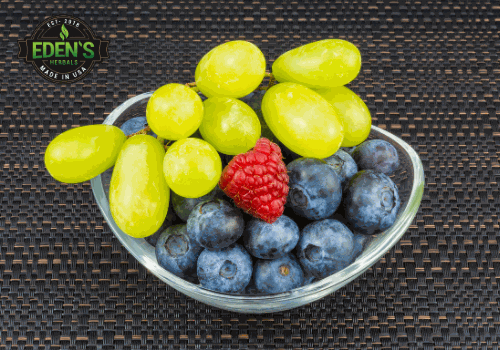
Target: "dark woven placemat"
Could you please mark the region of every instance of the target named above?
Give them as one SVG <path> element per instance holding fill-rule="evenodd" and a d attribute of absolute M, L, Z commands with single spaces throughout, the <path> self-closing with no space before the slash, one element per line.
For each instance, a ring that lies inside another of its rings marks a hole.
<path fill-rule="evenodd" d="M 433 3 L 430 7 L 420 2 L 371 1 L 290 3 L 228 1 L 224 2 L 196 1 L 146 3 L 120 2 L 46 2 L 36 3 L 0 0 L 0 115 L 1 123 L 0 146 L 0 349 L 195 349 L 199 348 L 300 349 L 337 348 L 359 349 L 497 349 L 500 329 L 499 296 L 500 259 L 499 254 L 499 158 L 499 60 L 500 38 L 498 32 L 500 9 L 497 1 Z M 91 194 L 90 184 L 64 185 L 54 181 L 45 170 L 42 155 L 50 139 L 72 126 L 100 123 L 116 106 L 128 98 L 170 82 L 192 82 L 196 63 L 207 50 L 226 40 L 245 39 L 258 43 L 270 63 L 286 50 L 308 42 L 328 37 L 349 39 L 359 47 L 363 57 L 362 73 L 349 86 L 368 103 L 375 125 L 382 126 L 410 143 L 423 159 L 427 184 L 420 211 L 406 235 L 383 259 L 361 277 L 330 296 L 299 309 L 268 315 L 244 315 L 217 310 L 191 299 L 166 286 L 135 261 L 120 244 L 105 223 Z M 68 86 L 45 82 L 33 69 L 17 58 L 17 39 L 24 38 L 47 16 L 65 13 L 79 17 L 91 25 L 96 34 L 110 40 L 110 57 L 83 80 Z"/>

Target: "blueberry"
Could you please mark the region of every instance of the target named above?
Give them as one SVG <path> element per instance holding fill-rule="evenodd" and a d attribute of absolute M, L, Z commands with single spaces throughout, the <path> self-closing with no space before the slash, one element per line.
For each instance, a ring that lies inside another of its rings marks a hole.
<path fill-rule="evenodd" d="M 252 219 L 246 226 L 243 238 L 245 246 L 249 253 L 258 258 L 265 259 L 273 259 L 281 257 L 289 253 L 297 244 L 300 235 L 298 226 L 292 219 L 282 214 L 274 223 L 270 224 L 258 219 Z"/>
<path fill-rule="evenodd" d="M 248 105 L 257 113 L 257 111 L 261 109 L 261 102 L 264 95 L 266 91 L 262 90 L 256 90 L 252 92 L 251 92 L 247 95 L 240 98 L 240 99 Z"/>
<path fill-rule="evenodd" d="M 359 170 L 371 170 L 389 175 L 393 174 L 399 166 L 399 161 L 398 154 L 394 146 L 388 142 L 383 140 L 376 139 L 364 142 L 355 148 L 351 155 L 358 165 Z"/>
<path fill-rule="evenodd" d="M 145 237 L 146 242 L 147 242 L 154 247 L 156 247 L 157 242 L 161 235 L 170 225 L 169 225 L 164 228 L 162 224 L 162 227 L 159 229 L 152 235 Z"/>
<path fill-rule="evenodd" d="M 148 125 L 146 117 L 145 117 L 139 116 L 141 117 L 135 117 L 128 120 L 122 124 L 120 128 L 124 133 L 124 134 L 128 136 L 143 129 Z M 151 131 L 149 134 L 154 137 L 158 136 Z"/>
<path fill-rule="evenodd" d="M 352 147 L 341 147 L 341 151 L 342 150 L 350 155 L 352 155 L 352 153 L 356 148 L 358 146 L 354 146 Z"/>
<path fill-rule="evenodd" d="M 199 280 L 201 285 L 205 288 L 219 292 L 227 293 L 232 292 L 242 292 L 249 283 L 252 275 L 252 260 L 250 255 L 240 244 L 235 244 L 223 249 L 211 251 L 206 249 L 201 253 L 198 259 L 197 270 Z"/>
<path fill-rule="evenodd" d="M 204 196 L 197 198 L 185 198 L 180 196 L 172 191 L 171 196 L 173 209 L 179 218 L 184 221 L 187 221 L 190 213 L 196 205 L 204 201 L 214 199 L 220 190 L 217 185 L 213 190 Z"/>
<path fill-rule="evenodd" d="M 358 171 L 357 165 L 353 158 L 346 152 L 339 149 L 335 154 L 327 158 L 323 159 L 337 174 L 339 177 L 343 187 L 353 175 L 354 176 Z"/>
<path fill-rule="evenodd" d="M 304 281 L 303 285 L 306 286 L 306 285 L 314 283 L 320 280 L 315 276 L 310 274 L 306 274 L 304 278 Z"/>
<path fill-rule="evenodd" d="M 124 122 L 120 128 L 127 136 L 136 132 L 143 129 L 148 123 L 146 117 L 134 117 Z"/>
<path fill-rule="evenodd" d="M 259 119 L 260 119 L 262 115 L 261 108 L 261 103 L 264 95 L 266 91 L 262 90 L 256 90 L 245 96 L 241 98 L 241 100 L 250 106 L 256 113 L 259 117 Z"/>
<path fill-rule="evenodd" d="M 400 200 L 397 188 L 393 181 L 385 174 L 375 172 L 370 170 L 358 172 L 350 181 L 346 187 L 346 191 L 344 201 L 344 207 L 346 219 L 350 225 L 356 232 L 369 235 L 377 233 L 390 227 L 395 221 L 400 205 Z"/>
<path fill-rule="evenodd" d="M 312 222 L 304 228 L 297 247 L 297 255 L 307 274 L 312 275 L 318 278 L 324 278 L 341 270 L 348 266 L 352 260 L 354 248 L 354 239 L 353 234 L 345 225 L 338 221 L 330 219 Z"/>
<path fill-rule="evenodd" d="M 252 278 L 248 285 L 246 287 L 243 294 L 247 294 L 251 295 L 260 294 L 261 292 L 256 288 L 254 279 Z"/>
<path fill-rule="evenodd" d="M 240 210 L 232 206 L 228 203 L 220 199 L 215 199 L 197 204 L 188 217 L 187 226 L 188 232 L 195 237 L 198 242 L 204 247 L 208 249 L 221 249 L 229 246 L 238 240 L 242 235 L 244 231 L 244 221 L 243 216 Z"/>
<path fill-rule="evenodd" d="M 322 160 L 314 158 L 300 158 L 288 164 L 287 167 L 289 178 L 289 191 L 287 205 L 291 207 L 296 214 L 312 220 L 317 220 L 325 218 L 333 214 L 340 204 L 342 196 L 341 182 L 337 174 L 327 163 Z"/>
<path fill-rule="evenodd" d="M 304 281 L 304 273 L 298 262 L 294 256 L 289 254 L 280 258 L 272 260 L 258 260 L 254 269 L 254 280 L 257 290 L 263 293 L 279 293 L 288 291 L 302 286 Z"/>
<path fill-rule="evenodd" d="M 196 268 L 198 257 L 203 249 L 187 231 L 185 224 L 171 226 L 164 231 L 163 232 L 157 242 L 155 251 L 158 264 L 165 269 L 182 278 L 192 281 L 196 280 Z"/>
<path fill-rule="evenodd" d="M 156 246 L 158 240 L 162 233 L 169 227 L 173 224 L 176 219 L 176 216 L 171 208 L 169 208 L 165 219 L 163 223 L 159 229 L 152 235 L 145 237 L 146 241 L 153 246 Z"/>
<path fill-rule="evenodd" d="M 359 256 L 361 255 L 364 249 L 369 242 L 372 238 L 372 236 L 361 234 L 354 233 L 354 246 L 353 257 L 353 261 Z"/>

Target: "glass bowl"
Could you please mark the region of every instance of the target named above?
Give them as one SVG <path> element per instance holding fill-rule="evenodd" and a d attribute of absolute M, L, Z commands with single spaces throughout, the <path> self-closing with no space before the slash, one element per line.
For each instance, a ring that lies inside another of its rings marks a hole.
<path fill-rule="evenodd" d="M 176 276 L 161 267 L 157 262 L 155 256 L 155 249 L 143 239 L 137 239 L 127 235 L 119 229 L 111 216 L 107 194 L 110 179 L 111 169 L 91 180 L 92 189 L 99 207 L 107 223 L 118 239 L 137 260 L 152 273 L 167 284 L 181 292 L 197 300 L 222 309 L 244 313 L 263 313 L 280 311 L 295 308 L 312 302 L 334 292 L 359 276 L 380 259 L 387 251 L 391 249 L 404 234 L 414 218 L 420 205 L 424 187 L 424 176 L 422 163 L 417 153 L 404 141 L 388 132 L 372 125 L 369 139 L 383 139 L 391 143 L 397 149 L 400 160 L 400 167 L 397 172 L 392 178 L 398 187 L 401 203 L 401 207 L 396 221 L 391 228 L 377 235 L 368 244 L 363 252 L 354 262 L 344 269 L 330 276 L 315 283 L 283 293 L 267 295 L 244 295 L 226 294 L 210 291 Z M 115 109 L 105 120 L 103 124 L 120 126 L 129 119 L 139 116 L 145 116 L 146 105 L 153 92 L 149 92 L 131 98 Z M 255 108 L 263 92 L 254 95 L 245 101 Z"/>

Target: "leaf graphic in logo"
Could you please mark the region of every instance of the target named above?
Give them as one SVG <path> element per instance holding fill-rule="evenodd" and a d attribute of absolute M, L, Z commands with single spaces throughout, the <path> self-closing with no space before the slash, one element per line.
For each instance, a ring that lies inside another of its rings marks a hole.
<path fill-rule="evenodd" d="M 64 23 L 61 27 L 61 31 L 60 36 L 63 41 L 67 38 L 68 38 L 69 34 L 68 31 L 64 25 Z"/>

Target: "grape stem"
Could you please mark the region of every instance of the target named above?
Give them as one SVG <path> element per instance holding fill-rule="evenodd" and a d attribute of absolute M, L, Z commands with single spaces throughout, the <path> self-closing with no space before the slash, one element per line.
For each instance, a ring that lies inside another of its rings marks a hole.
<path fill-rule="evenodd" d="M 266 71 L 264 76 L 270 78 L 267 86 L 259 87 L 255 90 L 267 90 L 271 87 L 277 83 L 277 82 L 272 73 Z M 146 134 L 151 131 L 151 127 L 147 126 L 145 128 L 138 131 L 128 136 L 128 138 L 132 137 L 133 136 L 142 134 Z M 196 92 L 200 92 L 199 88 L 196 86 L 196 82 L 189 82 L 191 83 L 186 83 L 185 85 L 190 88 L 194 91 Z M 159 137 L 158 136 L 158 139 L 162 144 L 165 140 Z M 165 149 L 169 149 L 168 148 L 170 144 L 170 141 L 165 145 Z"/>
<path fill-rule="evenodd" d="M 164 146 L 165 151 L 168 150 L 168 149 L 173 141 L 171 140 L 167 142 Z"/>
<path fill-rule="evenodd" d="M 144 135 L 151 131 L 151 129 L 149 126 L 149 125 L 144 128 L 136 132 L 129 135 L 128 136 L 127 138 L 129 138 L 136 135 Z"/>
<path fill-rule="evenodd" d="M 277 83 L 277 82 L 272 73 L 266 72 L 265 75 L 265 77 L 269 77 L 269 81 L 267 86 L 262 87 L 258 87 L 257 90 L 262 90 L 266 91 L 271 87 Z"/>
<path fill-rule="evenodd" d="M 195 92 L 200 92 L 199 88 L 197 86 L 196 82 L 189 82 L 191 83 L 186 83 L 185 85 L 190 88 Z"/>
<path fill-rule="evenodd" d="M 157 139 L 163 146 L 165 139 L 159 136 L 157 136 Z"/>

